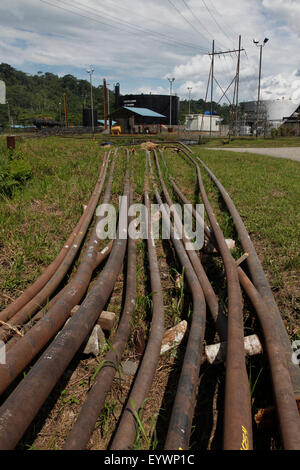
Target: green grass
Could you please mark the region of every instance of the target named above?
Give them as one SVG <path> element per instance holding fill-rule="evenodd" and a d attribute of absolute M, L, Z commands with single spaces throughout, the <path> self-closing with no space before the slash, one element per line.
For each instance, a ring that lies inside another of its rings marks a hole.
<path fill-rule="evenodd" d="M 298 281 L 300 273 L 300 213 L 299 209 L 300 193 L 300 164 L 294 161 L 244 153 L 209 151 L 200 146 L 194 146 L 193 150 L 209 167 L 225 187 L 237 208 L 245 224 L 269 278 L 271 286 L 277 294 L 277 300 L 291 323 L 290 333 L 295 335 L 295 327 L 299 329 L 300 311 L 300 295 Z M 169 168 L 187 197 L 193 201 L 195 197 L 195 169 L 182 153 L 178 157 L 174 152 L 167 154 Z M 232 221 L 227 211 L 223 209 L 222 202 L 218 192 L 203 168 L 202 175 L 207 192 L 225 236 L 236 238 Z"/>
<path fill-rule="evenodd" d="M 16 295 L 38 276 L 42 269 L 51 263 L 76 225 L 82 213 L 82 205 L 87 203 L 90 198 L 97 179 L 104 152 L 98 143 L 90 141 L 62 140 L 57 138 L 45 139 L 41 138 L 17 141 L 15 153 L 21 153 L 24 161 L 28 163 L 32 170 L 31 178 L 13 189 L 11 197 L 1 197 L 0 202 L 0 290 L 11 296 Z M 0 144 L 0 161 L 5 160 L 7 151 L 2 138 Z"/>
<path fill-rule="evenodd" d="M 280 137 L 270 138 L 272 137 L 265 138 L 245 137 L 232 137 L 229 142 L 228 137 L 210 137 L 204 136 L 204 147 L 236 147 L 250 148 L 252 147 L 264 148 L 291 147 L 300 147 L 300 137 Z"/>
<path fill-rule="evenodd" d="M 46 138 L 18 141 L 16 150 L 21 153 L 32 168 L 31 178 L 13 192 L 12 197 L 0 200 L 0 292 L 16 297 L 54 258 L 75 226 L 82 212 L 82 204 L 88 201 L 96 181 L 105 150 L 96 141 L 75 139 Z M 299 326 L 300 297 L 298 282 L 300 270 L 300 242 L 299 238 L 300 220 L 299 208 L 300 194 L 300 168 L 297 162 L 256 155 L 207 150 L 202 146 L 196 146 L 192 149 L 205 161 L 227 189 L 242 217 L 259 254 L 281 307 L 283 315 L 287 312 L 289 332 L 294 339 L 300 336 Z M 191 304 L 189 295 L 184 289 L 185 274 L 170 251 L 157 239 L 156 244 L 157 254 L 161 269 L 165 308 L 165 326 L 170 327 L 183 318 L 189 319 Z M 146 242 L 137 240 L 137 297 L 131 332 L 142 327 L 147 337 L 151 320 L 152 295 L 149 284 Z M 178 185 L 191 202 L 202 202 L 198 192 L 195 168 L 183 155 L 166 149 L 167 172 L 159 155 L 161 169 L 173 201 L 178 201 L 167 179 L 168 172 L 174 176 Z M 149 402 L 145 400 L 141 410 L 137 410 L 133 402 L 134 414 L 138 424 L 134 449 L 155 448 L 157 444 L 155 433 L 156 405 L 151 405 L 151 398 L 164 390 L 151 390 Z M 114 392 L 106 402 L 98 421 L 102 441 L 109 438 L 120 407 L 119 395 L 124 402 L 127 389 L 116 382 Z M 219 222 L 226 237 L 236 238 L 231 217 L 223 208 L 216 188 L 203 169 L 202 174 L 207 193 Z M 227 295 L 222 263 L 218 257 L 212 257 L 213 267 L 204 265 L 226 313 Z M 118 195 L 122 193 L 126 161 L 125 149 L 120 147 L 114 174 L 112 203 L 118 206 Z M 144 190 L 145 152 L 138 147 L 135 168 L 135 202 L 142 202 Z M 122 306 L 123 285 L 121 279 L 106 308 L 120 315 Z M 68 384 L 61 393 L 61 402 L 64 406 L 76 408 L 80 397 Z M 104 364 L 103 350 L 101 356 L 90 365 L 90 380 L 79 380 L 78 386 L 80 391 L 92 382 Z M 251 371 L 250 383 L 255 397 L 261 385 L 265 369 L 260 375 L 260 368 L 254 364 Z M 126 347 L 124 357 L 132 357 L 134 349 L 132 339 Z M 166 389 L 171 398 L 163 403 L 164 407 L 172 406 L 174 390 Z M 245 318 L 245 332 L 252 332 L 250 319 Z M 0 141 L 0 157 L 6 151 L 4 143 Z M 233 256 L 240 257 L 241 250 L 239 244 Z M 179 275 L 180 284 L 176 289 L 174 283 Z M 150 197 L 156 202 L 151 189 Z M 153 169 L 157 172 L 152 158 Z"/>

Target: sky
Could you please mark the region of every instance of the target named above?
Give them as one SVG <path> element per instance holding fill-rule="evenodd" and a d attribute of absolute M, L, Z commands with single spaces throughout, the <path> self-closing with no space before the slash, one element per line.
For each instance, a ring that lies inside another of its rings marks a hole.
<path fill-rule="evenodd" d="M 86 69 L 92 65 L 95 70 L 93 74 L 93 85 L 101 85 L 104 77 L 112 90 L 116 82 L 120 83 L 121 93 L 169 93 L 169 78 L 175 78 L 172 91 L 183 99 L 188 99 L 188 87 L 191 88 L 191 99 L 205 98 L 210 67 L 210 54 L 214 38 L 216 52 L 238 49 L 239 34 L 242 38 L 239 96 L 240 101 L 257 100 L 257 93 L 260 49 L 253 42 L 254 38 L 262 44 L 265 37 L 269 39 L 262 50 L 261 99 L 300 99 L 300 0 L 149 0 L 145 2 L 141 0 L 10 0 L 0 2 L 0 61 L 32 75 L 39 71 L 55 73 L 60 76 L 71 74 L 78 78 L 89 79 Z M 233 99 L 233 85 L 229 88 L 226 99 L 221 90 L 226 89 L 236 75 L 237 53 L 216 56 L 214 70 L 216 81 L 214 87 L 214 100 L 224 103 Z"/>

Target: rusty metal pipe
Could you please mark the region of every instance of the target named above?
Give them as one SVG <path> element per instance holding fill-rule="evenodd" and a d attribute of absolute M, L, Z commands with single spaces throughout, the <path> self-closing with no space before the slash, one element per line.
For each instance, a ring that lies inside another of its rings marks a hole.
<path fill-rule="evenodd" d="M 43 305 L 59 285 L 69 269 L 75 257 L 79 250 L 88 229 L 104 184 L 106 171 L 108 162 L 108 157 L 104 162 L 104 169 L 101 175 L 101 179 L 97 189 L 97 193 L 90 208 L 86 209 L 86 217 L 82 224 L 79 232 L 76 237 L 72 246 L 66 255 L 62 263 L 58 267 L 56 271 L 51 278 L 35 297 L 34 297 L 20 310 L 11 318 L 9 324 L 13 326 L 21 325 L 32 318 L 32 317 Z M 4 327 L 0 331 L 0 340 L 7 341 L 11 336 L 12 332 Z"/>
<path fill-rule="evenodd" d="M 114 338 L 113 338 L 111 350 L 105 356 L 103 362 L 103 366 L 99 372 L 93 385 L 82 407 L 75 423 L 63 447 L 63 450 L 84 450 L 94 429 L 95 424 L 105 402 L 106 396 L 110 389 L 116 373 L 117 367 L 121 360 L 124 349 L 130 334 L 132 314 L 135 308 L 136 296 L 136 244 L 135 240 L 129 237 L 128 241 L 127 262 L 126 287 L 126 295 L 124 307 L 118 328 Z M 133 192 L 131 186 L 130 205 L 133 201 Z M 129 217 L 129 222 L 134 218 Z"/>
<path fill-rule="evenodd" d="M 237 269 L 240 282 L 247 295 L 250 299 L 254 307 L 261 325 L 265 341 L 265 346 L 269 361 L 274 394 L 278 416 L 279 424 L 284 448 L 291 450 L 300 448 L 300 421 L 297 404 L 294 396 L 292 384 L 288 369 L 280 336 L 276 328 L 274 331 L 272 319 L 267 315 L 268 309 L 260 294 L 242 269 L 239 266 Z"/>
<path fill-rule="evenodd" d="M 113 241 L 110 241 L 97 255 L 95 265 L 93 270 L 99 267 L 99 266 L 109 255 L 112 249 Z M 48 313 L 42 310 L 35 315 L 33 320 L 24 325 L 25 331 L 26 332 L 31 328 L 41 319 Z M 69 282 L 49 303 L 47 312 L 54 306 L 54 305 L 68 290 L 70 286 Z M 21 338 L 19 335 L 14 335 L 6 344 L 6 351 L 12 348 Z"/>
<path fill-rule="evenodd" d="M 256 288 L 242 269 L 239 266 L 237 269 L 240 282 L 242 286 L 253 305 L 257 314 L 263 333 L 265 342 L 265 346 L 269 361 L 273 388 L 274 395 L 283 445 L 285 449 L 300 449 L 300 444 L 299 431 L 300 421 L 297 404 L 290 375 L 283 344 L 278 329 L 274 327 L 274 323 L 272 318 L 269 314 L 269 308 Z M 222 196 L 225 197 L 230 207 L 232 203 L 234 213 L 237 221 L 243 224 L 228 194 L 210 170 L 204 165 L 207 170 L 219 189 L 222 190 Z M 244 238 L 245 249 L 249 249 L 249 236 Z"/>
<path fill-rule="evenodd" d="M 229 450 L 252 449 L 253 445 L 252 438 L 252 423 L 250 393 L 245 361 L 243 315 L 243 303 L 237 271 L 235 263 L 227 246 L 225 240 L 223 233 L 215 217 L 207 196 L 202 180 L 200 169 L 196 161 L 189 154 L 188 156 L 195 165 L 202 199 L 221 255 L 223 260 L 226 274 L 228 297 L 228 327 L 226 375 L 225 384 L 224 438 L 223 443 L 224 449 Z"/>
<path fill-rule="evenodd" d="M 164 448 L 168 450 L 188 449 L 196 400 L 196 396 L 199 380 L 199 375 L 205 330 L 206 316 L 206 308 L 204 295 L 201 286 L 181 241 L 176 239 L 173 227 L 170 220 L 170 236 L 177 255 L 181 264 L 185 269 L 185 273 L 186 279 L 192 294 L 193 308 L 192 318 L 189 335 L 176 394 L 172 409 L 170 422 Z M 151 165 L 150 156 L 148 153 L 149 166 L 155 194 L 157 200 L 161 207 L 163 219 L 168 223 L 170 216 L 168 209 L 168 205 L 164 205 L 157 189 Z"/>
<path fill-rule="evenodd" d="M 145 203 L 148 213 L 147 224 L 148 222 L 147 238 L 148 258 L 151 284 L 153 311 L 151 326 L 149 337 L 142 361 L 127 403 L 117 430 L 110 448 L 112 450 L 121 450 L 128 449 L 133 442 L 136 434 L 137 424 L 134 414 L 140 410 L 151 386 L 159 359 L 161 346 L 164 330 L 164 310 L 162 289 L 160 279 L 159 267 L 156 252 L 155 244 L 152 233 L 151 219 L 150 200 L 147 187 L 144 194 Z"/>
<path fill-rule="evenodd" d="M 89 240 L 83 256 L 74 278 L 68 283 L 67 288 L 42 319 L 35 325 L 11 348 L 7 351 L 6 363 L 0 366 L 0 395 L 7 387 L 41 350 L 65 322 L 74 306 L 78 304 L 83 296 L 87 289 L 98 258 L 98 245 L 100 240 L 97 235 L 97 223 L 102 219 L 98 217 Z M 104 197 L 103 203 L 108 203 L 110 199 L 114 168 L 115 158 L 112 163 L 108 182 Z"/>
<path fill-rule="evenodd" d="M 221 183 L 207 166 L 198 157 L 198 159 L 207 172 L 214 183 L 217 187 L 223 199 L 232 218 L 242 246 L 244 251 L 248 253 L 247 263 L 253 283 L 267 305 L 268 307 L 268 314 L 271 316 L 273 324 L 273 329 L 277 328 L 279 335 L 284 346 L 285 357 L 287 362 L 293 385 L 295 396 L 300 399 L 300 369 L 292 361 L 292 353 L 291 344 L 285 327 L 282 320 L 280 313 L 269 284 L 262 267 L 253 244 L 245 226 L 231 198 Z"/>
<path fill-rule="evenodd" d="M 300 418 L 287 363 L 285 359 L 284 350 L 278 330 L 274 327 L 272 319 L 268 314 L 268 307 L 252 283 L 241 268 L 239 266 L 238 273 L 241 284 L 251 301 L 255 309 L 263 331 L 265 347 L 268 357 L 275 400 L 280 430 L 283 446 L 285 450 L 300 450 Z"/>
<path fill-rule="evenodd" d="M 215 321 L 217 331 L 218 331 L 221 341 L 227 341 L 227 319 L 220 306 L 216 295 L 207 276 L 199 258 L 194 250 L 186 250 L 203 291 L 204 295 L 214 321 Z M 169 206 L 173 206 L 173 202 L 170 196 L 163 178 L 160 167 L 157 154 L 154 149 L 155 159 L 159 178 L 166 201 Z M 184 246 L 190 241 L 185 237 L 182 222 L 176 211 L 173 214 L 175 224 L 180 234 L 182 233 L 184 237 L 182 237 Z M 203 221 L 198 212 L 193 210 L 193 214 L 195 217 L 194 212 L 198 215 L 203 223 Z M 188 200 L 184 197 L 185 204 L 190 204 Z M 210 233 L 212 233 L 209 228 Z"/>
<path fill-rule="evenodd" d="M 91 330 L 110 295 L 122 266 L 125 254 L 127 242 L 123 232 L 127 230 L 119 225 L 116 238 L 109 258 L 104 268 L 95 282 L 88 295 L 80 307 L 60 333 L 42 355 L 38 361 L 3 404 L 0 409 L 0 449 L 13 449 L 24 433 L 36 415 L 51 391 Z M 123 199 L 120 209 L 119 220 L 125 220 L 127 229 L 127 205 Z M 129 193 L 128 170 L 125 175 L 124 194 L 128 199 Z"/>
<path fill-rule="evenodd" d="M 101 183 L 105 166 L 105 158 L 104 159 L 100 171 L 99 177 L 90 200 L 87 206 L 74 230 L 55 259 L 43 272 L 35 282 L 31 285 L 13 302 L 0 312 L 0 320 L 6 322 L 31 300 L 45 285 L 49 280 L 62 262 L 70 249 L 78 233 L 81 229 L 82 224 L 89 214 L 89 209 L 92 205 L 94 200 L 98 198 L 98 189 Z"/>
<path fill-rule="evenodd" d="M 209 239 L 213 240 L 215 238 L 214 237 L 213 233 L 209 227 L 203 220 L 195 209 L 193 206 L 192 213 L 195 219 L 197 219 L 198 223 L 202 226 L 204 225 L 204 230 L 205 234 Z M 172 177 L 169 177 L 170 182 L 173 188 L 177 195 L 181 200 L 184 204 L 190 204 L 187 199 L 180 190 Z"/>

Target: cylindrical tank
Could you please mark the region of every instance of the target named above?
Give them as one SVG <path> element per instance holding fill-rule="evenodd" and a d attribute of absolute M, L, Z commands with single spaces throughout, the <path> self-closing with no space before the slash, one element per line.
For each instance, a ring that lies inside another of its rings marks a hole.
<path fill-rule="evenodd" d="M 92 127 L 92 112 L 91 108 L 83 108 L 83 116 L 82 114 L 83 120 L 83 126 L 86 127 Z M 97 124 L 98 117 L 98 113 L 96 109 L 93 109 L 94 121 L 94 127 L 96 127 L 98 123 Z"/>
<path fill-rule="evenodd" d="M 170 95 L 145 94 L 141 94 L 139 95 L 129 95 L 119 96 L 118 107 L 124 106 L 133 107 L 146 108 L 166 116 L 165 118 L 161 118 L 160 123 L 168 125 L 170 122 Z M 171 96 L 172 108 L 172 116 L 171 125 L 178 125 L 179 115 L 179 97 L 175 96 Z M 150 124 L 153 122 L 153 118 L 141 117 L 137 115 L 135 117 L 135 124 Z"/>

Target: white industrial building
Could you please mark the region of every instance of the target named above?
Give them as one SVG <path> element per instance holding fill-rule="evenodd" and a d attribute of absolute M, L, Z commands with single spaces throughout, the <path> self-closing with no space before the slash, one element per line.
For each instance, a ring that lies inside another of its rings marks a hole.
<path fill-rule="evenodd" d="M 257 101 L 253 101 L 240 103 L 241 117 L 243 126 L 253 126 L 258 119 L 260 127 L 264 121 L 268 123 L 270 128 L 274 128 L 276 129 L 289 119 L 298 118 L 299 112 L 297 112 L 299 108 L 299 100 L 286 99 L 282 98 L 283 99 L 269 100 L 262 100 L 259 104 L 259 112 L 257 112 Z"/>
<path fill-rule="evenodd" d="M 188 131 L 203 131 L 210 132 L 210 130 L 213 132 L 220 132 L 220 125 L 222 120 L 219 115 L 199 114 L 187 114 L 185 121 L 185 129 Z"/>

